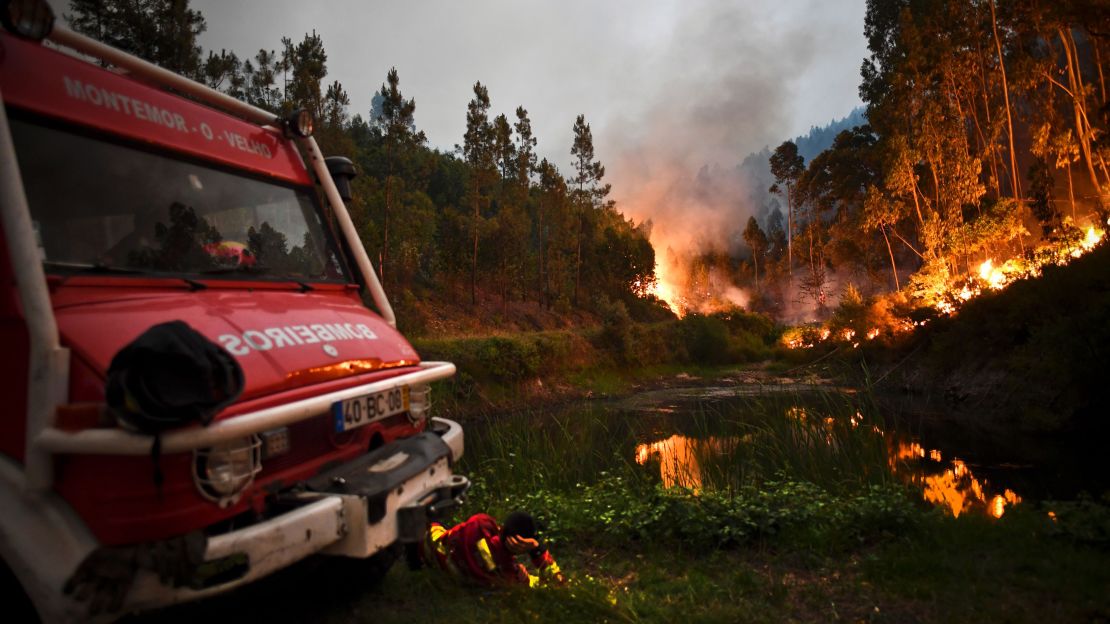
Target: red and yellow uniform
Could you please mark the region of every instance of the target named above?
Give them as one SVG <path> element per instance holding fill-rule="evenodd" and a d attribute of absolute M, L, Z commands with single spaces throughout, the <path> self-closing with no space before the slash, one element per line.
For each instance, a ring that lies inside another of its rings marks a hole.
<path fill-rule="evenodd" d="M 562 574 L 556 562 L 546 549 L 537 548 L 528 553 L 538 575 L 533 575 L 522 565 L 518 563 L 515 556 L 508 546 L 507 539 L 494 519 L 486 514 L 477 514 L 449 529 L 438 523 L 431 523 L 423 547 L 424 560 L 428 562 L 435 561 L 443 568 L 458 576 L 471 578 L 486 584 L 507 583 L 522 583 L 532 587 L 562 582 Z"/>

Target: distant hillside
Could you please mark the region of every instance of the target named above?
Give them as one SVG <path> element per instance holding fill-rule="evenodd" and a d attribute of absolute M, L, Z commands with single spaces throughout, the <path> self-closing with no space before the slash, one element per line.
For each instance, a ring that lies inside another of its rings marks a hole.
<path fill-rule="evenodd" d="M 822 151 L 831 146 L 836 135 L 840 132 L 866 123 L 865 107 L 857 107 L 848 116 L 838 120 L 833 120 L 827 125 L 823 127 L 813 126 L 807 134 L 793 139 L 799 148 L 799 152 L 805 159 L 807 163 Z"/>

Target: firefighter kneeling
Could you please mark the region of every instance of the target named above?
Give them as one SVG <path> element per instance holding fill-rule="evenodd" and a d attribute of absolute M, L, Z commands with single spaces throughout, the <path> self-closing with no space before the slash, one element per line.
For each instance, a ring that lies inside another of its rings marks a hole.
<path fill-rule="evenodd" d="M 518 511 L 509 515 L 501 528 L 488 514 L 477 514 L 449 529 L 434 521 L 429 527 L 421 551 L 423 562 L 433 562 L 457 576 L 470 578 L 485 584 L 524 584 L 531 587 L 565 583 L 565 579 L 553 557 L 540 543 L 533 518 L 525 512 Z M 525 566 L 517 562 L 516 556 L 528 554 L 539 576 L 532 575 Z"/>

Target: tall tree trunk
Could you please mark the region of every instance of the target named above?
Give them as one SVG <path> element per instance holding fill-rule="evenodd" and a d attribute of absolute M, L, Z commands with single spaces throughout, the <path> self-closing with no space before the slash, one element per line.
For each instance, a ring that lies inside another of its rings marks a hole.
<path fill-rule="evenodd" d="M 471 277 L 471 296 L 472 304 L 477 304 L 476 287 L 478 263 L 479 232 L 480 201 L 477 182 L 475 182 L 474 190 L 473 209 L 472 231 L 473 243 L 472 264 Z"/>
<path fill-rule="evenodd" d="M 992 133 L 989 142 L 985 137 L 984 141 L 988 146 L 993 183 L 996 198 L 1001 198 L 999 166 L 997 159 L 997 150 L 993 138 L 993 124 L 991 113 L 989 98 L 989 91 L 986 76 L 984 54 L 977 43 L 977 48 L 979 61 L 981 92 L 987 124 Z"/>
<path fill-rule="evenodd" d="M 793 218 L 793 211 L 791 195 L 791 186 L 788 182 L 786 185 L 787 196 L 788 230 L 787 234 L 788 252 L 788 263 L 787 272 L 788 286 L 791 280 L 793 264 L 792 263 L 792 244 L 793 236 L 792 232 Z"/>
<path fill-rule="evenodd" d="M 991 12 L 991 21 L 993 37 L 995 42 L 999 63 L 999 69 L 1002 83 L 1007 122 L 1009 148 L 1012 190 L 1014 199 L 1020 201 L 1021 197 L 1018 170 L 1016 160 L 1016 152 L 1014 146 L 1012 115 L 1008 91 L 1008 85 L 1003 53 L 998 32 L 994 0 L 988 0 Z"/>
<path fill-rule="evenodd" d="M 1108 102 L 1106 85 L 1101 57 L 1101 44 L 1100 40 L 1093 37 L 1090 37 L 1091 44 L 1094 50 L 1095 59 L 1095 63 L 1098 73 L 1100 87 L 1101 101 L 1104 105 Z"/>
<path fill-rule="evenodd" d="M 1074 39 L 1073 30 L 1069 28 L 1067 32 L 1072 52 L 1072 61 L 1074 64 L 1074 70 L 1076 78 L 1076 85 L 1077 89 L 1076 93 L 1080 100 L 1081 109 L 1084 126 L 1088 139 L 1093 138 L 1093 133 L 1091 124 L 1087 114 L 1086 89 L 1086 85 L 1083 78 L 1077 46 Z M 1094 152 L 1106 183 L 1110 183 L 1110 174 L 1101 153 Z M 1093 40 L 1090 45 L 1095 46 Z"/>
<path fill-rule="evenodd" d="M 985 153 L 988 157 L 988 164 L 990 176 L 995 193 L 995 199 L 1000 196 L 998 185 L 998 176 L 997 165 L 992 148 L 982 130 L 979 119 L 974 100 L 970 97 L 968 103 L 973 123 L 976 133 L 976 141 L 977 151 L 981 154 Z"/>
<path fill-rule="evenodd" d="M 538 265 L 538 289 L 537 298 L 541 308 L 545 307 L 546 300 L 545 291 L 546 293 L 545 260 L 546 246 L 543 233 L 543 217 L 542 206 L 538 206 L 537 211 L 537 233 L 538 251 L 537 255 Z"/>
<path fill-rule="evenodd" d="M 385 287 L 385 266 L 388 260 L 389 238 L 391 206 L 391 188 L 393 168 L 393 147 L 391 142 L 387 141 L 387 175 L 385 180 L 384 197 L 383 234 L 383 241 L 382 248 L 380 252 L 380 261 L 379 272 L 383 287 Z"/>
<path fill-rule="evenodd" d="M 1100 186 L 1094 166 L 1089 140 L 1089 135 L 1085 130 L 1082 94 L 1077 76 L 1075 71 L 1074 54 L 1069 41 L 1070 37 L 1066 34 L 1063 27 L 1057 27 L 1058 35 L 1064 48 L 1070 89 L 1077 136 L 1095 194 L 1100 195 Z"/>
<path fill-rule="evenodd" d="M 1073 221 L 1074 222 L 1076 218 L 1076 208 L 1072 175 L 1071 171 L 1072 167 L 1070 160 L 1065 167 L 1067 175 L 1069 199 Z"/>
<path fill-rule="evenodd" d="M 892 274 L 896 288 L 896 291 L 900 290 L 900 282 L 897 271 L 897 267 L 890 242 L 886 232 L 885 225 L 880 225 L 880 229 L 887 247 L 891 262 L 892 268 Z"/>
<path fill-rule="evenodd" d="M 579 228 L 576 242 L 575 279 L 575 283 L 573 301 L 576 308 L 579 303 L 580 275 L 581 273 L 581 260 L 582 240 L 584 233 L 584 225 L 583 216 L 579 214 Z"/>

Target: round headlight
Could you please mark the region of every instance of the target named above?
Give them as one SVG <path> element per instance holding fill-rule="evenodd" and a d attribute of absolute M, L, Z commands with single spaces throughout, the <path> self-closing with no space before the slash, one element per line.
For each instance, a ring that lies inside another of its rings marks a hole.
<path fill-rule="evenodd" d="M 314 128 L 314 121 L 310 112 L 307 109 L 301 108 L 292 112 L 286 119 L 286 126 L 289 132 L 296 136 L 304 138 L 312 135 Z"/>
<path fill-rule="evenodd" d="M 195 451 L 194 479 L 201 494 L 224 507 L 236 503 L 241 493 L 253 482 L 255 476 L 261 469 L 261 443 L 257 435 L 252 437 L 223 443 L 210 448 Z"/>
<path fill-rule="evenodd" d="M 25 38 L 40 41 L 51 33 L 55 18 L 52 10 L 48 3 L 43 0 L 0 0 L 0 22 L 8 31 Z"/>

